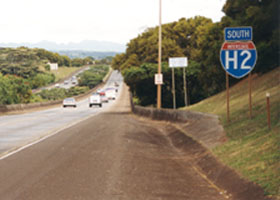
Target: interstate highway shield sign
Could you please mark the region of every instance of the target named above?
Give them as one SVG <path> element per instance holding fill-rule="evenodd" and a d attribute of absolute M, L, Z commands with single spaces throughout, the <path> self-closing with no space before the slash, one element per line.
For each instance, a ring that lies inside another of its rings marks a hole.
<path fill-rule="evenodd" d="M 256 63 L 257 57 L 257 52 L 254 44 L 251 40 L 247 42 L 225 42 L 222 46 L 220 53 L 220 57 L 221 63 L 224 69 L 232 76 L 239 79 L 245 76 L 252 71 Z"/>

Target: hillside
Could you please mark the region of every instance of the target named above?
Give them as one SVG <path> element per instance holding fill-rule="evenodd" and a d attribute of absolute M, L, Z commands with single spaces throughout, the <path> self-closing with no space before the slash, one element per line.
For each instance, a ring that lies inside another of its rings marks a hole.
<path fill-rule="evenodd" d="M 68 56 L 62 56 L 57 53 L 50 52 L 43 49 L 32 49 L 24 47 L 20 47 L 18 48 L 0 48 L 0 105 L 3 104 L 4 105 L 22 103 L 28 103 L 38 101 L 34 96 L 30 90 L 38 88 L 45 86 L 54 82 L 58 79 L 68 75 L 89 60 L 83 59 L 76 59 L 72 61 Z M 58 72 L 60 72 L 59 76 L 50 71 L 50 67 L 47 62 L 58 63 L 59 68 Z M 70 67 L 70 65 L 78 67 Z"/>
<path fill-rule="evenodd" d="M 226 95 L 225 91 L 213 96 L 185 109 L 187 109 L 214 114 L 218 115 L 225 129 L 228 139 L 224 144 L 212 150 L 222 161 L 236 170 L 244 177 L 262 186 L 267 194 L 280 199 L 280 66 L 272 71 L 261 76 L 254 74 L 252 77 L 252 97 L 253 117 L 249 120 L 248 91 L 248 83 L 247 78 L 240 82 L 230 89 L 230 123 L 226 123 Z M 267 91 L 270 93 L 271 117 L 271 130 L 268 129 L 267 123 L 266 96 Z"/>
<path fill-rule="evenodd" d="M 58 63 L 59 66 L 71 66 L 71 59 L 66 56 L 62 56 L 57 53 L 50 52 L 43 49 L 32 49 L 24 47 L 20 47 L 18 48 L 0 48 L 0 71 L 3 75 L 10 74 L 19 76 L 25 78 L 33 77 L 36 73 L 48 71 L 46 68 L 48 62 Z"/>

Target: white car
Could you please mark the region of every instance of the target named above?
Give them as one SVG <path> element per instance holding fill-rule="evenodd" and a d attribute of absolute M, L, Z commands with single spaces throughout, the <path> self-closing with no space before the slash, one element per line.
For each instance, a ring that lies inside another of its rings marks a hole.
<path fill-rule="evenodd" d="M 107 88 L 105 92 L 107 97 L 108 97 L 109 100 L 115 100 L 117 96 L 115 88 Z"/>
<path fill-rule="evenodd" d="M 97 93 L 93 93 L 89 98 L 89 107 L 92 107 L 94 105 L 99 105 L 97 106 L 102 107 L 102 101 L 101 96 Z"/>
<path fill-rule="evenodd" d="M 102 103 L 108 103 L 109 101 L 109 99 L 106 95 L 105 91 L 99 89 L 98 91 L 97 89 L 97 93 L 100 95 Z"/>
<path fill-rule="evenodd" d="M 73 107 L 77 107 L 76 100 L 73 98 L 67 98 L 63 100 L 63 107 L 69 107 L 67 106 Z"/>

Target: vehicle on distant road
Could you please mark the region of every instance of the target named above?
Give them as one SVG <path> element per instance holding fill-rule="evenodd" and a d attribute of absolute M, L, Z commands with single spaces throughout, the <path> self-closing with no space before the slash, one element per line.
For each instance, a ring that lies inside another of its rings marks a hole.
<path fill-rule="evenodd" d="M 115 100 L 117 95 L 116 93 L 116 89 L 114 88 L 108 88 L 105 90 L 106 96 L 107 96 L 109 100 Z"/>
<path fill-rule="evenodd" d="M 105 91 L 111 90 L 115 90 L 115 92 L 118 92 L 118 88 L 114 87 L 108 87 L 110 88 L 106 88 Z"/>
<path fill-rule="evenodd" d="M 101 99 L 102 103 L 108 103 L 109 102 L 109 98 L 105 95 L 100 97 L 102 98 Z"/>
<path fill-rule="evenodd" d="M 101 96 L 97 93 L 93 93 L 89 98 L 89 107 L 92 107 L 94 105 L 99 105 L 97 106 L 102 107 L 102 101 Z"/>
<path fill-rule="evenodd" d="M 59 88 L 60 86 L 60 84 L 58 82 L 56 85 L 55 83 L 55 88 Z"/>
<path fill-rule="evenodd" d="M 109 99 L 106 95 L 105 91 L 101 90 L 99 90 L 98 94 L 100 95 L 102 103 L 108 103 L 109 101 Z"/>
<path fill-rule="evenodd" d="M 105 94 L 105 90 L 99 89 L 98 88 L 97 92 L 100 96 L 104 96 Z"/>
<path fill-rule="evenodd" d="M 64 83 L 66 85 L 70 82 L 67 80 L 65 80 Z"/>
<path fill-rule="evenodd" d="M 67 98 L 63 100 L 63 107 L 77 107 L 76 101 L 75 98 Z"/>

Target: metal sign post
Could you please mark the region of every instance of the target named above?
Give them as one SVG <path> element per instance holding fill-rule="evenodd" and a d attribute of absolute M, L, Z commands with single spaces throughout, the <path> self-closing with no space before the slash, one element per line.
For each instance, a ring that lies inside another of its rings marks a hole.
<path fill-rule="evenodd" d="M 270 108 L 270 93 L 266 93 L 267 108 L 267 120 L 269 131 L 271 128 L 271 123 Z"/>
<path fill-rule="evenodd" d="M 248 76 L 249 88 L 249 116 L 251 120 L 252 118 L 252 95 L 251 97 L 252 91 L 252 84 L 251 75 L 251 71 Z"/>
<path fill-rule="evenodd" d="M 230 104 L 229 89 L 229 76 L 227 72 L 226 73 L 226 93 L 227 99 L 226 97 L 227 101 L 227 121 L 229 124 L 230 120 L 230 109 L 229 102 Z"/>
<path fill-rule="evenodd" d="M 175 85 L 175 81 L 174 68 L 172 68 L 172 87 L 173 101 L 173 109 L 176 109 L 176 96 Z"/>
<path fill-rule="evenodd" d="M 187 105 L 187 88 L 186 81 L 185 70 L 185 66 L 186 68 L 188 64 L 187 59 L 187 57 L 175 57 L 173 58 L 169 58 L 169 67 L 172 68 L 172 85 L 173 103 L 173 108 L 176 109 L 176 101 L 175 84 L 175 77 L 174 68 L 177 67 L 183 67 L 184 69 L 183 73 L 184 87 L 185 105 Z"/>
<path fill-rule="evenodd" d="M 188 106 L 187 95 L 187 84 L 186 80 L 187 82 L 186 77 L 186 69 L 184 66 L 183 71 L 183 75 L 184 89 L 184 98 L 185 106 Z"/>

